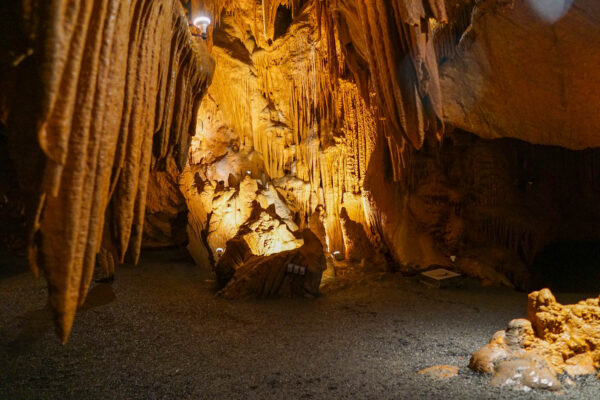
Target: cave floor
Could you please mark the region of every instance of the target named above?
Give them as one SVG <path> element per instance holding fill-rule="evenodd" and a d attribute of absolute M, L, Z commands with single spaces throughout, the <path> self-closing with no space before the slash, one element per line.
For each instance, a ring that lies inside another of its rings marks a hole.
<path fill-rule="evenodd" d="M 484 288 L 473 282 L 459 289 L 429 289 L 408 278 L 389 274 L 379 274 L 332 289 L 317 299 L 286 299 L 251 301 L 230 301 L 217 297 L 209 275 L 189 263 L 174 260 L 169 252 L 146 252 L 139 267 L 121 266 L 113 285 L 99 284 L 93 287 L 86 303 L 78 315 L 68 345 L 62 346 L 55 336 L 46 305 L 46 289 L 43 279 L 36 279 L 20 265 L 0 259 L 0 399 L 311 399 L 350 398 L 373 399 L 441 399 L 554 398 L 556 394 L 536 392 L 525 393 L 488 386 L 489 378 L 471 373 L 466 367 L 472 352 L 487 343 L 493 333 L 504 328 L 510 319 L 525 316 L 526 294 L 500 288 Z M 595 377 L 579 378 L 576 386 L 558 398 L 598 398 L 600 383 Z M 460 366 L 459 376 L 448 380 L 440 380 L 417 374 L 420 369 L 439 364 Z M 559 295 L 558 301 L 571 302 L 588 295 Z"/>

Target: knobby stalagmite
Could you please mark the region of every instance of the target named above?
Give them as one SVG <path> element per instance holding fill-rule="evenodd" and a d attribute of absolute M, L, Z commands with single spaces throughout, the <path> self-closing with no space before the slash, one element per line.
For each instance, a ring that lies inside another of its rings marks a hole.
<path fill-rule="evenodd" d="M 15 54 L 9 66 L 3 65 L 6 76 L 39 80 L 35 98 L 23 99 L 16 87 L 2 95 L 3 121 L 7 128 L 9 143 L 18 149 L 21 133 L 31 140 L 37 135 L 44 165 L 43 178 L 31 192 L 36 194 L 37 210 L 32 219 L 32 238 L 29 251 L 32 269 L 42 269 L 48 282 L 49 298 L 60 338 L 65 342 L 69 335 L 77 307 L 83 304 L 103 240 L 112 253 L 104 249 L 101 258 L 105 264 L 123 260 L 126 252 L 134 263 L 138 260 L 142 236 L 148 178 L 151 168 L 164 168 L 170 158 L 181 168 L 185 165 L 190 137 L 195 131 L 196 120 L 193 116 L 211 80 L 214 64 L 204 45 L 191 36 L 185 11 L 178 0 L 142 0 L 126 2 L 118 0 L 83 1 L 56 0 L 52 1 L 25 1 L 12 7 L 22 7 L 21 18 L 14 23 L 21 29 L 24 55 Z M 20 122 L 25 115 L 34 121 L 25 132 Z M 1 80 L 5 86 L 10 85 L 9 78 Z M 20 180 L 24 187 L 32 183 Z"/>

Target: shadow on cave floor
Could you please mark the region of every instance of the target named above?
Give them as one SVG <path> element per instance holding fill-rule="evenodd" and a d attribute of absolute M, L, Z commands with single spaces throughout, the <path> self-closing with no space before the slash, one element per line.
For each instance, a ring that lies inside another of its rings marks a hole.
<path fill-rule="evenodd" d="M 111 283 L 98 283 L 90 289 L 84 303 L 78 310 L 78 312 L 84 312 L 93 309 L 97 307 L 104 306 L 116 300 L 116 296 L 112 287 Z"/>
<path fill-rule="evenodd" d="M 552 243 L 546 246 L 537 256 L 531 268 L 536 284 L 536 289 L 547 287 L 556 293 L 582 293 L 597 292 L 600 288 L 600 242 L 591 241 L 585 242 L 577 242 L 571 241 Z"/>
<path fill-rule="evenodd" d="M 48 305 L 40 309 L 29 311 L 17 317 L 13 322 L 21 326 L 19 333 L 15 339 L 5 345 L 5 349 L 10 356 L 15 356 L 21 353 L 27 352 L 34 344 L 50 331 L 53 331 L 54 326 L 53 324 L 52 313 Z M 84 304 L 79 308 L 77 317 L 80 317 L 82 313 L 101 306 L 107 305 L 116 299 L 114 292 L 110 284 L 103 283 L 95 285 L 91 288 Z"/>
<path fill-rule="evenodd" d="M 20 257 L 12 253 L 5 248 L 0 244 L 0 280 L 12 277 L 13 276 L 30 272 L 26 257 Z"/>
<path fill-rule="evenodd" d="M 114 283 L 94 286 L 86 303 L 77 316 L 69 342 L 64 347 L 55 336 L 47 311 L 45 282 L 28 274 L 15 275 L 0 282 L 0 399 L 185 399 L 208 398 L 231 399 L 331 398 L 416 399 L 502 399 L 523 398 L 524 393 L 488 386 L 489 378 L 472 373 L 467 368 L 470 356 L 511 320 L 525 315 L 527 294 L 503 288 L 487 288 L 470 281 L 465 287 L 445 290 L 427 288 L 398 274 L 380 273 L 329 291 L 315 299 L 289 299 L 233 301 L 214 296 L 214 281 L 207 272 L 190 263 L 174 260 L 171 255 L 159 252 L 145 252 L 139 267 L 119 266 Z M 435 380 L 416 373 L 423 368 L 440 364 L 455 365 L 460 368 L 458 377 L 445 381 Z M 561 399 L 594 398 L 600 389 L 600 380 L 578 381 L 575 388 L 567 390 Z M 557 295 L 559 301 L 571 303 L 581 299 L 582 295 Z"/>
<path fill-rule="evenodd" d="M 52 316 L 50 308 L 47 306 L 42 309 L 30 311 L 16 318 L 20 320 L 21 328 L 17 337 L 6 345 L 5 346 L 7 352 L 11 357 L 27 351 L 32 347 L 34 343 L 41 339 L 47 332 L 53 328 Z"/>

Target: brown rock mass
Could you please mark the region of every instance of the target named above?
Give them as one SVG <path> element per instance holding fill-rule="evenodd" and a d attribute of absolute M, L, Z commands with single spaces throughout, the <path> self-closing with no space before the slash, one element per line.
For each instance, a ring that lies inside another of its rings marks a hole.
<path fill-rule="evenodd" d="M 220 293 L 224 297 L 232 299 L 261 298 L 287 296 L 313 297 L 319 294 L 319 290 L 322 274 L 325 269 L 325 259 L 319 239 L 309 230 L 303 230 L 302 235 L 303 245 L 295 249 L 281 252 L 266 256 L 254 255 L 236 238 L 232 239 L 232 243 L 226 246 L 236 248 L 224 254 L 219 264 L 232 266 L 234 270 L 228 282 L 222 274 L 221 284 L 227 282 Z M 301 269 L 289 270 L 295 266 Z M 218 268 L 224 268 L 218 264 Z"/>

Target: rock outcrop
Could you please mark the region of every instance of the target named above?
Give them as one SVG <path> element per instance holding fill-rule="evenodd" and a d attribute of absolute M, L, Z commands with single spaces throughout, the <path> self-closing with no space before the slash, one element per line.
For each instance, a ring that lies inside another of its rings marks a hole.
<path fill-rule="evenodd" d="M 265 256 L 253 254 L 243 237 L 237 237 L 229 241 L 225 252 L 216 267 L 219 281 L 225 287 L 219 292 L 223 297 L 233 299 L 281 297 L 297 296 L 302 297 L 313 297 L 318 295 L 322 274 L 326 267 L 322 246 L 318 238 L 309 230 L 302 230 L 301 235 L 303 245 L 295 249 Z"/>
<path fill-rule="evenodd" d="M 597 132 L 600 116 L 597 110 L 600 103 L 600 95 L 596 89 L 600 84 L 600 71 L 595 66 L 600 63 L 600 38 L 597 33 L 600 14 L 600 3 L 594 0 L 577 0 L 560 2 L 487 0 L 478 1 L 472 13 L 470 24 L 462 36 L 455 56 L 443 63 L 440 69 L 444 117 L 447 123 L 486 138 L 508 137 L 521 139 L 530 143 L 560 146 L 571 149 L 582 149 L 600 146 L 600 137 Z"/>
<path fill-rule="evenodd" d="M 529 293 L 527 308 L 528 319 L 518 319 L 510 321 L 506 329 L 495 333 L 489 344 L 474 353 L 468 367 L 478 372 L 494 374 L 491 383 L 498 386 L 514 386 L 520 390 L 524 387 L 553 390 L 560 390 L 561 386 L 556 374 L 566 374 L 572 376 L 597 374 L 600 364 L 600 313 L 599 298 L 591 298 L 572 305 L 560 305 L 548 289 Z"/>

